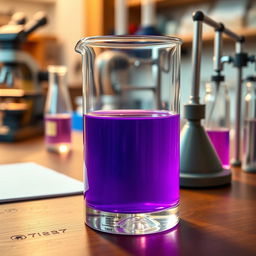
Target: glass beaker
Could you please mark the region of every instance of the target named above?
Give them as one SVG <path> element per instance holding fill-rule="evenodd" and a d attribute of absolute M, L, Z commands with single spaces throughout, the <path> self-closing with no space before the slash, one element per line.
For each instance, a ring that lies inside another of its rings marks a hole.
<path fill-rule="evenodd" d="M 106 36 L 81 39 L 76 46 L 76 51 L 82 54 L 83 62 L 83 97 L 84 119 L 84 144 L 85 162 L 84 166 L 86 211 L 86 224 L 95 229 L 106 232 L 120 234 L 147 234 L 163 231 L 174 227 L 178 222 L 179 186 L 179 95 L 180 53 L 181 40 L 177 38 L 152 36 Z"/>
<path fill-rule="evenodd" d="M 251 76 L 246 79 L 246 92 L 244 104 L 244 114 L 243 143 L 243 154 L 242 169 L 248 172 L 256 172 L 256 77 L 252 76 Z"/>
<path fill-rule="evenodd" d="M 205 125 L 206 131 L 212 143 L 221 162 L 224 169 L 230 169 L 230 100 L 227 86 L 222 82 L 211 82 L 206 84 L 206 92 L 205 96 L 206 112 Z"/>
<path fill-rule="evenodd" d="M 52 65 L 48 67 L 49 79 L 49 84 L 45 108 L 45 141 L 47 150 L 52 151 L 59 153 L 68 153 L 71 148 L 71 125 L 72 109 L 66 79 L 67 68 L 64 66 L 54 66 Z"/>

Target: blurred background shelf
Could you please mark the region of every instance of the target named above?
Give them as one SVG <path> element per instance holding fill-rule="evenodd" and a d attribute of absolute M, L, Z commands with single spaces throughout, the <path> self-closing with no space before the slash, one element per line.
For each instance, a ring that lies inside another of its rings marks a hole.
<path fill-rule="evenodd" d="M 181 31 L 185 19 L 188 25 L 188 23 L 192 22 L 191 16 L 193 11 L 201 9 L 208 13 L 207 9 L 214 12 L 218 17 L 218 11 L 213 9 L 215 8 L 223 3 L 227 5 L 231 4 L 230 8 L 233 10 L 232 1 L 226 0 L 219 1 L 217 0 L 154 0 L 156 4 L 156 12 L 158 21 L 164 17 L 165 21 L 163 22 L 177 22 L 172 26 L 176 26 L 176 32 L 172 33 L 165 33 L 179 36 L 184 40 L 184 44 L 190 44 L 192 41 L 192 36 Z M 92 1 L 85 1 L 86 21 L 85 20 L 86 34 L 87 36 L 100 35 L 104 34 L 107 35 L 114 33 L 114 0 L 110 0 L 106 1 L 102 0 L 96 0 Z M 240 15 L 239 18 L 236 17 L 237 13 L 234 13 L 234 21 L 228 24 L 229 28 L 247 37 L 247 39 L 251 39 L 256 38 L 256 20 L 254 25 L 249 26 L 246 22 L 246 16 L 243 20 Z M 141 18 L 141 0 L 127 0 L 128 8 L 128 15 L 129 19 L 128 23 L 138 28 L 140 26 Z M 212 33 L 208 33 L 206 32 L 204 36 L 204 41 L 210 41 L 214 38 Z M 248 8 L 252 7 L 256 1 L 252 0 L 246 0 Z M 226 11 L 222 11 L 221 15 L 225 17 L 231 17 L 226 15 Z M 217 20 L 223 21 L 222 18 L 217 18 Z M 97 19 L 93 18 L 97 15 Z M 224 21 L 225 25 L 228 22 Z M 193 30 L 188 29 L 189 32 Z M 186 14 L 189 13 L 189 16 Z"/>
<path fill-rule="evenodd" d="M 209 2 L 213 2 L 215 0 L 154 0 L 158 7 L 168 6 L 169 7 L 178 6 L 194 4 Z M 142 0 L 128 0 L 128 7 L 140 7 L 141 1 Z"/>
<path fill-rule="evenodd" d="M 46 4 L 54 4 L 58 1 L 56 0 L 19 0 L 20 2 L 31 3 Z M 9 0 L 0 0 L 3 1 L 11 1 Z"/>
<path fill-rule="evenodd" d="M 24 50 L 32 55 L 37 61 L 41 69 L 42 69 L 46 70 L 47 66 L 52 64 L 56 64 L 61 61 L 60 60 L 61 56 L 60 55 L 60 49 L 58 41 L 56 36 L 52 35 L 46 35 L 37 34 L 30 36 L 23 46 L 23 50 Z"/>
<path fill-rule="evenodd" d="M 81 59 L 79 55 L 75 53 L 74 48 L 76 43 L 80 38 L 88 36 L 109 35 L 114 33 L 114 27 L 115 14 L 114 10 L 115 0 L 78 0 L 74 1 L 60 0 L 0 0 L 0 25 L 6 24 L 14 12 L 18 11 L 22 11 L 26 13 L 27 17 L 31 17 L 36 11 L 41 10 L 48 14 L 49 21 L 48 25 L 28 40 L 24 47 L 27 51 L 33 55 L 42 69 L 46 69 L 48 64 L 65 64 L 68 68 L 68 81 L 72 88 L 78 86 L 77 91 L 81 88 Z M 166 35 L 181 37 L 184 40 L 182 56 L 182 71 L 188 75 L 180 77 L 182 86 L 190 85 L 191 63 L 191 53 L 193 24 L 191 16 L 195 10 L 201 9 L 210 16 L 224 23 L 229 28 L 238 33 L 243 34 L 246 38 L 245 48 L 248 53 L 255 54 L 256 32 L 256 0 L 154 0 L 156 4 L 157 28 L 162 28 L 160 32 Z M 206 81 L 209 80 L 212 70 L 213 41 L 214 37 L 213 32 L 209 33 L 206 25 L 204 28 L 204 50 L 202 60 L 202 80 Z M 138 29 L 141 23 L 141 0 L 126 0 L 128 5 L 128 24 L 133 26 L 134 30 Z M 223 50 L 224 54 L 233 54 L 234 44 L 231 40 L 225 40 Z M 226 72 L 227 81 L 233 86 L 234 75 L 231 65 L 227 65 Z M 189 97 L 189 90 L 184 90 L 182 94 L 181 103 L 186 102 Z M 251 74 L 254 72 L 254 67 L 250 64 L 244 75 Z M 220 8 L 220 4 L 226 4 L 225 8 Z M 246 1 L 246 7 L 242 6 Z"/>

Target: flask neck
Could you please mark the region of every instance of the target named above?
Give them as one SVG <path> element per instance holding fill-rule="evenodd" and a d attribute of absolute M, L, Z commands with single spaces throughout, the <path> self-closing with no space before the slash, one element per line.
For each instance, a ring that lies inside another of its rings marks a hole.
<path fill-rule="evenodd" d="M 66 74 L 66 67 L 62 66 L 51 66 L 48 68 L 49 74 L 49 85 L 46 102 L 45 113 L 48 114 L 59 114 L 72 113 L 72 111 L 70 97 L 67 85 Z"/>
<path fill-rule="evenodd" d="M 48 67 L 49 77 L 49 85 L 51 86 L 66 87 L 66 82 L 67 70 L 66 66 L 50 66 Z"/>
<path fill-rule="evenodd" d="M 206 111 L 206 116 L 205 125 L 206 129 L 212 129 L 216 130 L 225 129 L 229 129 L 230 125 L 230 100 L 227 86 L 223 83 L 216 83 L 212 82 L 212 83 L 206 85 L 206 93 L 205 97 Z"/>

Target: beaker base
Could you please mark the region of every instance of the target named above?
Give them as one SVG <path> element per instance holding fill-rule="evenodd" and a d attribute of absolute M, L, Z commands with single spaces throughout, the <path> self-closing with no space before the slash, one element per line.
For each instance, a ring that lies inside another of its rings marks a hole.
<path fill-rule="evenodd" d="M 156 233 L 165 231 L 170 229 L 174 227 L 178 224 L 179 220 L 178 210 L 178 206 L 159 211 L 144 213 L 120 213 L 108 212 L 97 210 L 92 208 L 87 205 L 86 208 L 86 218 L 85 223 L 90 227 L 99 231 L 115 234 L 130 235 L 142 235 Z"/>

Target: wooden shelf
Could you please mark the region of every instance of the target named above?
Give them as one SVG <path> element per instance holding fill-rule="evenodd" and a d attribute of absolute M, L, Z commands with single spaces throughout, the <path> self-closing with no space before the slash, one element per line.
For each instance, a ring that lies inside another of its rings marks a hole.
<path fill-rule="evenodd" d="M 92 1 L 86 1 L 86 32 L 85 36 L 105 35 L 109 34 L 113 32 L 114 24 L 114 0 L 94 0 Z M 180 7 L 184 8 L 188 6 L 193 6 L 197 4 L 204 3 L 211 3 L 217 0 L 154 0 L 157 8 L 157 12 L 161 12 L 161 8 L 171 9 L 175 7 Z M 141 15 L 140 8 L 141 0 L 126 0 L 129 8 L 129 21 L 136 25 L 140 24 Z M 256 28 L 245 28 L 235 32 L 245 36 L 246 38 L 251 39 L 256 38 Z M 184 45 L 190 45 L 193 39 L 191 34 L 189 35 L 176 35 L 184 40 Z M 214 33 L 206 33 L 202 36 L 205 42 L 211 42 L 214 38 Z M 94 20 L 96 16 L 98 19 Z M 55 0 L 48 0 L 53 1 Z"/>
<path fill-rule="evenodd" d="M 246 39 L 250 39 L 255 38 L 256 40 L 256 28 L 240 28 L 242 29 L 236 30 L 236 33 L 240 34 L 246 37 Z M 183 44 L 188 45 L 186 44 L 191 44 L 193 40 L 193 35 L 191 34 L 189 35 L 175 35 L 183 40 Z M 203 40 L 204 42 L 208 42 L 214 40 L 214 33 L 206 33 L 204 34 L 203 35 Z M 231 40 L 233 39 L 227 38 L 224 34 L 224 39 Z"/>
<path fill-rule="evenodd" d="M 18 1 L 29 3 L 46 4 L 55 4 L 56 2 L 56 0 L 20 0 Z M 6 1 L 8 0 L 4 0 Z"/>
<path fill-rule="evenodd" d="M 41 69 L 46 69 L 48 65 L 53 64 L 59 63 L 60 57 L 61 59 L 60 52 L 58 42 L 56 36 L 52 35 L 36 34 L 32 34 L 34 35 L 29 36 L 28 40 L 23 44 L 22 49 L 27 52 L 35 58 L 39 65 Z"/>
<path fill-rule="evenodd" d="M 216 1 L 214 0 L 154 0 L 155 3 L 157 8 L 165 7 L 166 8 L 178 7 L 187 6 L 191 6 L 202 3 L 210 3 Z M 256 28 L 242 28 L 238 30 L 235 30 L 236 33 L 243 35 L 248 39 L 252 39 L 255 37 L 256 40 Z M 184 35 L 175 35 L 178 37 L 182 39 L 184 43 L 184 45 L 188 45 L 192 43 L 193 39 L 193 34 L 188 34 Z M 141 4 L 141 0 L 128 0 L 128 7 L 133 9 L 134 12 L 138 12 L 134 8 L 139 8 Z M 204 33 L 203 36 L 203 41 L 205 42 L 209 42 L 213 40 L 214 40 L 214 33 Z M 224 39 L 227 40 L 231 41 L 233 39 L 227 38 L 224 34 Z M 192 23 L 192 18 L 191 21 Z"/>
<path fill-rule="evenodd" d="M 191 5 L 201 3 L 205 3 L 206 1 L 204 0 L 154 0 L 154 1 L 157 5 L 158 6 L 166 6 L 170 7 L 186 5 Z M 141 3 L 141 0 L 128 0 L 128 7 L 140 7 Z M 206 0 L 208 1 L 206 2 L 211 2 L 215 0 Z"/>

